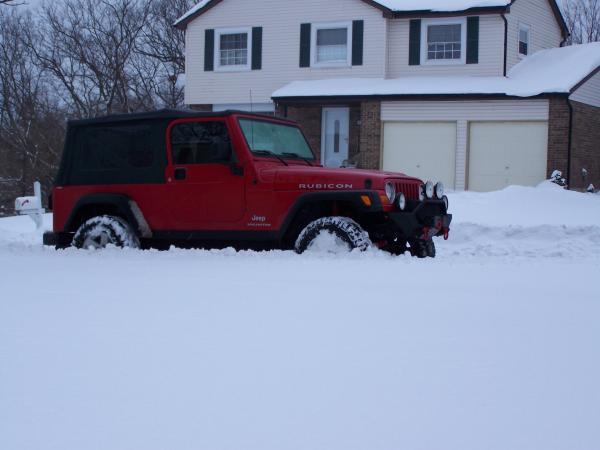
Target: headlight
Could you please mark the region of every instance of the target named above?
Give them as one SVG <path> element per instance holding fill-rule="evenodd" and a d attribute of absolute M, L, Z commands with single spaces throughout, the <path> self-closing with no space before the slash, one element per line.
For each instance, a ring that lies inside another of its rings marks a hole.
<path fill-rule="evenodd" d="M 419 187 L 419 201 L 423 201 L 425 198 L 425 185 L 423 184 L 422 183 Z"/>
<path fill-rule="evenodd" d="M 402 211 L 406 208 L 406 198 L 404 194 L 402 193 L 398 193 L 396 197 L 396 204 L 398 208 Z"/>
<path fill-rule="evenodd" d="M 442 198 L 443 203 L 444 202 L 446 210 L 447 211 L 449 207 L 449 202 L 448 197 L 444 195 Z"/>
<path fill-rule="evenodd" d="M 425 185 L 425 194 L 428 199 L 432 199 L 434 194 L 434 185 L 431 181 L 427 181 L 427 182 Z"/>
<path fill-rule="evenodd" d="M 444 186 L 442 182 L 438 182 L 435 186 L 435 195 L 438 199 L 442 199 L 444 195 Z"/>
<path fill-rule="evenodd" d="M 396 196 L 396 192 L 394 184 L 388 181 L 385 185 L 385 193 L 391 205 L 392 203 L 393 205 Z"/>

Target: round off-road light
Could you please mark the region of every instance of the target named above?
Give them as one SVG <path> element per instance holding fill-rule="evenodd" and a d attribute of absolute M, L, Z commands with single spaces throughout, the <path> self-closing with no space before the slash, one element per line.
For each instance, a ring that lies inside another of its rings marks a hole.
<path fill-rule="evenodd" d="M 443 196 L 442 197 L 442 201 L 444 202 L 446 210 L 448 210 L 449 206 L 449 200 L 447 196 L 445 195 Z"/>
<path fill-rule="evenodd" d="M 399 210 L 400 209 L 402 212 L 406 207 L 406 198 L 404 194 L 402 193 L 398 193 L 396 197 L 396 204 Z"/>
<path fill-rule="evenodd" d="M 396 190 L 394 184 L 388 181 L 385 185 L 385 193 L 391 205 L 392 203 L 393 205 L 396 195 Z"/>
<path fill-rule="evenodd" d="M 427 182 L 425 185 L 425 194 L 428 199 L 432 199 L 434 195 L 434 186 L 433 182 L 429 181 L 427 181 Z"/>
<path fill-rule="evenodd" d="M 419 187 L 419 201 L 423 201 L 425 198 L 425 185 L 423 184 L 422 183 Z"/>
<path fill-rule="evenodd" d="M 438 199 L 442 199 L 443 196 L 445 191 L 444 186 L 442 182 L 438 182 L 435 186 L 435 195 Z"/>

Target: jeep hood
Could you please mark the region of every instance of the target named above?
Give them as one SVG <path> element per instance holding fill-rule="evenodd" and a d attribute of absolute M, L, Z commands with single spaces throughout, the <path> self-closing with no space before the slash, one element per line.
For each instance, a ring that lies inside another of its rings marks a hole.
<path fill-rule="evenodd" d="M 330 189 L 341 190 L 357 190 L 365 188 L 365 183 L 370 180 L 372 189 L 383 189 L 386 180 L 392 179 L 413 182 L 421 182 L 417 179 L 398 172 L 385 172 L 374 170 L 352 169 L 341 169 L 304 166 L 294 164 L 286 167 L 278 166 L 265 168 L 260 171 L 260 176 L 264 181 L 273 182 L 276 190 L 294 190 L 298 189 L 315 190 L 326 190 Z"/>

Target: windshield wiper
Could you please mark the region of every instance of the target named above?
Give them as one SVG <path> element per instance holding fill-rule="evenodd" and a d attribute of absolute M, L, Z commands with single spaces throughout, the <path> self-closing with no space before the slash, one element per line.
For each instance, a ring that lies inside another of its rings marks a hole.
<path fill-rule="evenodd" d="M 252 153 L 259 155 L 272 156 L 276 158 L 286 166 L 290 166 L 289 165 L 285 160 L 275 153 L 271 151 L 267 150 L 253 150 Z"/>
<path fill-rule="evenodd" d="M 313 165 L 308 159 L 300 156 L 299 154 L 291 152 L 285 152 L 281 154 L 284 156 L 288 156 L 293 157 L 297 159 L 300 159 L 307 163 L 308 165 L 312 167 Z"/>

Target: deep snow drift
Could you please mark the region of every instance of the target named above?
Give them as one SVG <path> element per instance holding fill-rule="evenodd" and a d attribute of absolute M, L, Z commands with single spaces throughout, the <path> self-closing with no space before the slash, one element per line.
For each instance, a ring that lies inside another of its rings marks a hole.
<path fill-rule="evenodd" d="M 491 194 L 462 193 L 449 195 L 455 221 L 449 242 L 437 241 L 440 258 L 433 260 L 392 257 L 377 251 L 339 256 L 319 252 L 300 256 L 287 252 L 184 251 L 148 252 L 111 249 L 96 252 L 44 249 L 28 218 L 0 219 L 0 450 L 254 449 L 261 450 L 330 449 L 545 449 L 584 450 L 600 448 L 600 282 L 600 195 L 572 193 L 546 185 L 538 188 L 511 188 Z"/>

